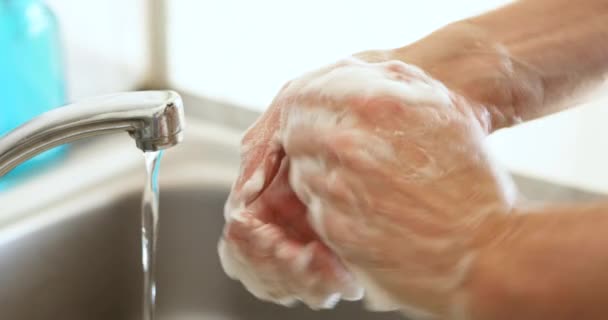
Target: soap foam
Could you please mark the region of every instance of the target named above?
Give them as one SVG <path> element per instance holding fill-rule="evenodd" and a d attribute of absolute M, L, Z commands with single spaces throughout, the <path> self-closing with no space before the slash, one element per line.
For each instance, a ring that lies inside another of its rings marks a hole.
<path fill-rule="evenodd" d="M 419 68 L 396 61 L 376 64 L 368 64 L 353 58 L 339 63 L 335 66 L 307 74 L 284 87 L 282 94 L 289 96 L 313 96 L 330 97 L 332 101 L 344 101 L 349 97 L 368 97 L 389 96 L 403 102 L 402 107 L 406 108 L 408 104 L 417 107 L 425 107 L 430 105 L 440 108 L 449 108 L 453 106 L 449 90 L 442 84 L 425 75 Z M 256 266 L 252 266 L 244 257 L 240 256 L 236 248 L 222 240 L 219 246 L 220 257 L 224 268 L 230 276 L 241 281 L 252 294 L 261 299 L 285 305 L 289 305 L 299 299 L 315 309 L 332 307 L 341 298 L 352 300 L 362 299 L 364 291 L 366 306 L 370 309 L 378 311 L 401 310 L 407 314 L 416 318 L 432 318 L 432 313 L 406 305 L 390 294 L 364 272 L 352 266 L 348 267 L 357 282 L 343 288 L 336 289 L 333 293 L 321 295 L 309 290 L 313 287 L 315 279 L 311 278 L 309 283 L 295 292 L 280 292 L 284 284 L 277 283 L 276 275 L 255 273 Z M 320 132 L 326 129 L 345 128 L 354 128 L 358 120 L 336 106 L 329 108 L 323 105 L 302 106 L 290 105 L 286 114 L 283 118 L 279 141 L 288 149 L 288 138 L 300 126 L 311 126 Z M 298 196 L 308 207 L 310 223 L 322 239 L 327 239 L 323 224 L 324 212 L 322 199 L 301 182 L 304 174 L 325 170 L 326 166 L 321 159 L 307 157 L 290 159 L 289 183 Z M 244 207 L 242 200 L 246 195 L 259 191 L 263 185 L 264 171 L 257 171 L 245 185 L 241 199 L 229 199 L 225 211 L 227 221 L 238 215 L 238 211 Z M 389 145 L 370 138 L 364 142 L 373 144 L 379 152 L 373 156 L 383 154 L 387 159 L 396 156 Z M 310 262 L 310 249 L 306 247 L 294 261 L 294 269 L 305 269 L 305 265 Z M 470 260 L 459 265 L 450 284 L 455 286 L 462 278 L 468 268 Z M 412 174 L 433 175 L 434 167 L 428 167 Z M 394 132 L 394 136 L 406 136 L 412 133 L 405 128 Z"/>

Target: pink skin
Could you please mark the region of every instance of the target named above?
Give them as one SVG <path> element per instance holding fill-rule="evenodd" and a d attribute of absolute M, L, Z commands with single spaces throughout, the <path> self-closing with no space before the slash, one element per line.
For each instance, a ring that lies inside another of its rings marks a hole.
<path fill-rule="evenodd" d="M 245 209 L 236 213 L 241 217 L 232 220 L 226 227 L 224 237 L 227 244 L 247 267 L 256 269 L 255 273 L 267 287 L 265 295 L 257 295 L 261 298 L 285 304 L 291 304 L 294 300 L 290 297 L 298 297 L 307 302 L 312 308 L 328 307 L 337 301 L 328 301 L 340 288 L 352 286 L 352 278 L 337 257 L 319 238 L 308 222 L 307 209 L 297 197 L 289 185 L 288 180 L 289 164 L 283 152 L 278 154 L 275 167 L 267 167 L 271 173 L 264 181 L 270 181 L 247 205 Z M 303 251 L 309 252 L 303 256 Z"/>
<path fill-rule="evenodd" d="M 343 93 L 354 88 L 348 77 L 331 81 L 325 76 L 337 69 L 358 62 L 345 61 L 311 73 L 286 84 L 268 110 L 243 138 L 242 169 L 225 209 L 227 222 L 219 253 L 227 274 L 239 280 L 260 299 L 287 304 L 299 299 L 315 309 L 332 305 L 326 302 L 338 292 L 354 298 L 357 284 L 371 281 L 403 311 L 427 311 L 441 319 L 605 319 L 601 292 L 606 287 L 600 266 L 605 265 L 605 224 L 597 218 L 606 212 L 605 205 L 586 211 L 583 207 L 547 208 L 530 215 L 513 214 L 514 191 L 507 175 L 495 166 L 485 151 L 483 139 L 490 132 L 574 105 L 572 99 L 606 78 L 606 0 L 579 1 L 555 0 L 520 1 L 480 16 L 453 23 L 406 47 L 388 51 L 371 51 L 357 55 L 368 63 L 370 73 L 355 80 L 356 89 L 346 97 L 335 92 Z M 378 83 L 372 81 L 383 67 L 382 75 L 398 84 L 417 83 L 398 94 L 376 91 Z M 420 67 L 451 90 L 437 86 L 429 77 L 393 59 Z M 396 161 L 386 157 L 378 145 L 388 142 L 396 154 Z M 331 121 L 317 121 L 309 111 L 314 110 L 321 119 L 328 114 L 335 116 Z M 339 123 L 340 119 L 355 120 L 352 128 Z M 432 93 L 450 93 L 447 105 L 442 102 L 446 96 Z M 417 99 L 428 94 L 436 100 Z M 303 115 L 307 120 L 289 124 Z M 429 84 L 431 93 L 420 82 Z"/>
<path fill-rule="evenodd" d="M 237 219 L 230 219 L 225 228 L 223 238 L 228 251 L 244 268 L 253 269 L 257 283 L 271 288 L 263 289 L 261 294 L 249 285 L 248 289 L 256 294 L 259 298 L 290 305 L 295 298 L 302 300 L 313 308 L 332 307 L 336 300 L 336 294 L 343 293 L 342 298 L 357 299 L 361 298 L 361 291 L 354 283 L 354 279 L 337 257 L 321 240 L 310 224 L 306 206 L 299 200 L 288 182 L 289 164 L 283 148 L 278 141 L 277 137 L 283 112 L 293 101 L 292 96 L 279 95 L 268 110 L 245 135 L 243 139 L 242 164 L 241 174 L 235 183 L 226 210 L 229 216 L 241 216 Z M 264 177 L 261 189 L 248 194 L 243 194 L 244 188 L 258 170 L 262 170 Z M 308 251 L 310 261 L 302 267 L 302 262 L 296 258 L 302 255 L 304 250 Z M 326 72 L 341 65 L 340 63 L 312 74 Z M 281 90 L 286 92 L 289 83 Z M 260 229 L 266 230 L 262 236 Z M 233 277 L 242 278 L 232 273 Z"/>
<path fill-rule="evenodd" d="M 240 280 L 253 294 L 262 299 L 284 304 L 300 300 L 313 308 L 332 307 L 338 298 L 361 299 L 360 285 L 366 289 L 371 307 L 378 310 L 407 309 L 414 315 L 427 314 L 448 315 L 464 289 L 462 285 L 474 252 L 486 237 L 478 232 L 480 225 L 509 210 L 513 200 L 509 192 L 509 181 L 501 179 L 501 173 L 490 161 L 483 147 L 483 140 L 489 129 L 489 122 L 482 109 L 472 105 L 414 67 L 401 62 L 369 63 L 357 60 L 342 62 L 294 80 L 283 88 L 267 112 L 246 134 L 243 140 L 242 173 L 235 185 L 227 206 L 227 223 L 220 249 L 223 264 L 229 275 Z M 263 183 L 251 183 L 259 172 L 264 173 Z"/>
<path fill-rule="evenodd" d="M 319 274 L 324 281 L 333 281 L 340 277 L 345 271 L 343 267 L 327 247 L 319 238 L 308 222 L 307 210 L 303 203 L 298 199 L 288 183 L 288 159 L 282 158 L 279 169 L 269 184 L 254 201 L 249 204 L 241 219 L 236 220 L 227 226 L 226 237 L 234 242 L 240 249 L 242 254 L 261 264 L 268 262 L 274 263 L 276 258 L 279 262 L 275 267 L 282 272 L 291 273 L 293 259 L 308 245 L 313 245 L 312 260 L 305 271 Z M 258 232 L 263 227 L 271 236 L 265 236 Z M 280 253 L 279 248 L 285 251 Z"/>

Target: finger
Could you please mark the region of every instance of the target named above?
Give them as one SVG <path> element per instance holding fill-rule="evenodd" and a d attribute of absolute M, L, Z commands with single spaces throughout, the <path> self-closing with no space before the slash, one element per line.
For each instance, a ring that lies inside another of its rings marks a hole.
<path fill-rule="evenodd" d="M 271 239 L 269 232 L 260 221 L 255 225 L 255 218 L 250 219 L 246 216 L 239 220 L 234 220 L 227 225 L 223 236 L 218 245 L 218 249 L 222 266 L 225 271 L 231 278 L 239 280 L 250 292 L 260 299 L 284 304 L 294 302 L 282 287 L 280 279 L 275 276 L 277 265 L 274 261 L 273 250 L 280 238 Z M 264 241 L 259 241 L 256 236 L 256 229 L 258 233 L 266 233 Z"/>
<path fill-rule="evenodd" d="M 288 176 L 290 164 L 288 158 L 284 157 L 281 162 L 277 171 L 273 179 L 268 186 L 261 194 L 258 201 L 260 202 L 263 207 L 261 210 L 265 210 L 271 212 L 277 216 L 274 218 L 280 218 L 288 221 L 292 219 L 296 219 L 306 213 L 306 208 L 302 202 L 297 197 L 289 183 L 289 179 Z"/>
<path fill-rule="evenodd" d="M 241 171 L 235 183 L 234 192 L 238 195 L 240 200 L 247 204 L 255 200 L 261 191 L 270 183 L 277 172 L 284 154 L 279 144 L 269 142 L 269 145 L 257 146 L 242 156 L 241 163 Z"/>
<path fill-rule="evenodd" d="M 350 299 L 361 298 L 360 289 L 355 283 L 353 278 L 330 250 L 319 242 L 314 242 L 304 245 L 285 239 L 280 230 L 268 224 L 255 227 L 245 218 L 243 222 L 237 221 L 233 222 L 234 226 L 220 242 L 219 248 L 222 265 L 228 274 L 233 278 L 240 280 L 248 290 L 261 299 L 283 304 L 291 304 L 297 299 L 301 300 L 314 309 L 331 308 L 343 294 Z M 234 232 L 246 233 L 235 237 Z"/>
<path fill-rule="evenodd" d="M 281 89 L 282 93 L 285 93 L 281 96 L 290 96 L 290 92 L 301 92 L 305 87 L 309 86 L 312 80 L 317 79 L 337 69 L 342 68 L 346 66 L 358 64 L 362 64 L 362 61 L 354 57 L 347 57 L 349 58 L 342 59 L 332 64 L 317 69 L 306 73 L 296 79 L 292 80 Z"/>
<path fill-rule="evenodd" d="M 305 242 L 318 239 L 316 234 L 308 222 L 306 216 L 307 208 L 298 197 L 290 185 L 288 176 L 289 168 L 289 159 L 284 158 L 278 171 L 274 178 L 267 188 L 265 188 L 257 199 L 246 208 L 257 218 L 267 223 L 275 224 L 283 230 L 287 236 L 293 239 Z"/>
<path fill-rule="evenodd" d="M 367 172 L 371 170 L 377 170 L 387 165 L 397 163 L 397 157 L 390 142 L 361 129 L 330 129 L 322 130 L 306 124 L 295 126 L 285 135 L 284 146 L 286 154 L 292 159 L 307 157 L 311 159 L 317 159 L 318 163 L 317 167 L 326 168 L 332 168 L 338 166 L 348 168 L 358 172 Z"/>
<path fill-rule="evenodd" d="M 342 168 L 330 169 L 328 173 L 319 175 L 313 174 L 302 173 L 301 183 L 306 186 L 307 190 L 313 195 L 322 198 L 323 201 L 331 203 L 335 207 L 339 207 L 348 210 L 347 208 L 357 208 L 365 200 L 364 190 L 359 185 L 361 181 L 345 178 L 349 175 L 348 170 Z M 300 169 L 295 160 L 293 171 L 297 171 Z"/>
<path fill-rule="evenodd" d="M 263 114 L 246 132 L 241 141 L 241 163 L 239 175 L 233 186 L 230 199 L 234 206 L 252 202 L 266 185 L 271 181 L 277 170 L 284 154 L 281 147 L 276 138 L 277 133 L 280 127 L 280 118 L 282 110 L 278 105 L 271 105 L 268 111 Z"/>
<path fill-rule="evenodd" d="M 222 265 L 227 274 L 233 278 L 241 281 L 245 287 L 257 297 L 264 300 L 272 301 L 282 304 L 289 304 L 295 301 L 287 285 L 290 280 L 285 272 L 278 272 L 286 268 L 287 260 L 279 259 L 278 248 L 285 247 L 285 239 L 280 229 L 269 224 L 265 224 L 251 216 L 244 215 L 241 219 L 230 222 L 227 226 L 218 248 Z M 286 255 L 283 248 L 280 255 Z"/>
<path fill-rule="evenodd" d="M 286 155 L 291 158 L 306 157 L 313 157 L 333 159 L 338 159 L 331 144 L 331 140 L 326 137 L 328 137 L 335 134 L 335 130 L 315 128 L 311 125 L 301 124 L 287 129 L 282 142 Z"/>
<path fill-rule="evenodd" d="M 221 263 L 223 268 L 231 278 L 238 280 L 244 285 L 246 289 L 259 299 L 273 302 L 285 305 L 290 305 L 294 303 L 296 299 L 284 289 L 282 279 L 276 276 L 278 274 L 273 265 L 267 265 L 261 266 L 259 262 L 250 259 L 242 253 L 237 244 L 227 239 L 222 239 L 218 245 L 218 249 Z"/>
<path fill-rule="evenodd" d="M 326 246 L 319 242 L 314 242 L 307 245 L 306 250 L 310 252 L 312 258 L 307 268 L 301 272 L 316 275 L 313 277 L 303 278 L 302 287 L 307 289 L 300 292 L 300 299 L 313 309 L 317 309 L 332 308 L 340 299 L 355 300 L 361 299 L 363 294 L 361 289 L 352 275 L 345 268 L 336 256 Z M 329 270 L 333 271 L 331 273 L 327 272 Z"/>

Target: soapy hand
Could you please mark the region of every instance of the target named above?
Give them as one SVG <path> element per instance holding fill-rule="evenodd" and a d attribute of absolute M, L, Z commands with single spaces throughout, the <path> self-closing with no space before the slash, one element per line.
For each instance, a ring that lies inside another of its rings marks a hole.
<path fill-rule="evenodd" d="M 489 120 L 484 109 L 455 94 L 417 68 L 398 61 L 371 63 L 352 58 L 308 74 L 289 83 L 282 89 L 270 108 L 243 138 L 242 171 L 226 206 L 225 215 L 227 222 L 219 249 L 223 266 L 229 275 L 240 280 L 257 298 L 285 304 L 300 300 L 314 308 L 330 307 L 340 299 L 360 299 L 364 289 L 368 307 L 375 310 L 401 310 L 413 316 L 463 316 L 467 311 L 467 294 L 466 281 L 477 250 L 497 238 L 492 229 L 510 209 L 515 199 L 512 184 L 505 174 L 494 166 L 484 149 L 483 140 L 489 128 Z"/>
<path fill-rule="evenodd" d="M 311 227 L 306 206 L 298 199 L 288 182 L 289 162 L 280 140 L 281 122 L 292 105 L 294 96 L 285 94 L 292 85 L 287 83 L 264 115 L 249 129 L 243 138 L 241 149 L 241 171 L 225 207 L 226 226 L 219 247 L 221 262 L 228 275 L 241 281 L 250 292 L 260 299 L 288 305 L 300 300 L 312 308 L 330 308 L 341 298 L 356 300 L 362 298 L 362 291 L 336 255 L 330 250 Z M 300 84 L 311 78 L 337 67 L 337 65 L 308 75 L 301 80 Z"/>

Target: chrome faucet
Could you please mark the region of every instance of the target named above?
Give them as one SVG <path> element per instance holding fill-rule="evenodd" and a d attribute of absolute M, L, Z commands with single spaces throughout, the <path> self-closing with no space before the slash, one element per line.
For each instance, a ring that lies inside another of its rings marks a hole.
<path fill-rule="evenodd" d="M 17 128 L 0 138 L 0 178 L 19 164 L 44 151 L 59 145 L 87 137 L 120 131 L 126 131 L 135 139 L 137 147 L 144 151 L 156 151 L 173 146 L 181 142 L 185 123 L 182 101 L 179 95 L 172 91 L 140 91 L 101 96 L 85 100 L 49 111 L 39 116 Z"/>

